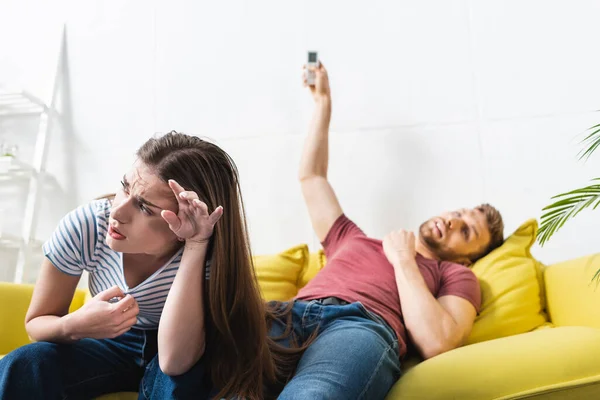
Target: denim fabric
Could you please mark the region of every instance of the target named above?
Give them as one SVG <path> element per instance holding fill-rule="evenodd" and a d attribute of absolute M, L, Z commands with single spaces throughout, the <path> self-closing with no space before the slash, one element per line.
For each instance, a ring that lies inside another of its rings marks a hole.
<path fill-rule="evenodd" d="M 148 330 L 133 329 L 115 339 L 83 339 L 73 343 L 63 344 L 40 342 L 29 344 L 13 351 L 0 360 L 0 400 L 27 399 L 92 399 L 103 394 L 126 391 L 131 392 L 139 392 L 140 399 L 189 399 L 208 398 L 208 388 L 198 382 L 203 380 L 204 374 L 203 359 L 186 374 L 175 377 L 166 376 L 159 368 L 157 352 L 157 330 Z"/>
<path fill-rule="evenodd" d="M 301 343 L 307 340 L 316 329 L 319 334 L 305 352 L 299 362 L 296 373 L 280 394 L 279 399 L 286 400 L 308 399 L 312 400 L 327 399 L 383 399 L 401 374 L 397 339 L 393 330 L 378 316 L 370 312 L 359 302 L 343 305 L 324 305 L 315 300 L 310 301 L 296 301 L 292 309 L 293 328 Z M 286 324 L 279 321 L 271 327 L 270 335 L 275 338 L 283 333 Z M 286 344 L 284 339 L 280 344 Z"/>

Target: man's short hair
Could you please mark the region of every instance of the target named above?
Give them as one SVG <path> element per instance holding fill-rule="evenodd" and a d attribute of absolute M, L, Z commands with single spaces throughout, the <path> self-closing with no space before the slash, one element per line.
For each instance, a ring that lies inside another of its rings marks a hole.
<path fill-rule="evenodd" d="M 504 225 L 502 217 L 499 211 L 494 207 L 486 203 L 475 207 L 485 215 L 487 225 L 490 235 L 490 242 L 484 250 L 470 257 L 470 258 L 473 263 L 486 255 L 503 244 L 504 240 Z"/>

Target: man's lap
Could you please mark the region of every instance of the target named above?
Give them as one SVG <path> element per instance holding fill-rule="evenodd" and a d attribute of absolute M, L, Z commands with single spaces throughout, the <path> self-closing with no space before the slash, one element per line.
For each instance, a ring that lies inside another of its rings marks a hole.
<path fill-rule="evenodd" d="M 295 332 L 300 336 L 302 341 L 307 339 L 314 330 L 318 328 L 318 335 L 304 353 L 298 365 L 296 373 L 281 394 L 281 399 L 301 399 L 338 398 L 342 399 L 365 398 L 383 398 L 400 375 L 400 365 L 398 355 L 398 343 L 394 333 L 382 320 L 370 313 L 359 303 L 338 306 L 332 305 L 324 306 L 313 301 L 296 303 L 292 311 Z M 281 322 L 272 326 L 271 333 L 273 337 L 280 336 L 286 326 Z"/>

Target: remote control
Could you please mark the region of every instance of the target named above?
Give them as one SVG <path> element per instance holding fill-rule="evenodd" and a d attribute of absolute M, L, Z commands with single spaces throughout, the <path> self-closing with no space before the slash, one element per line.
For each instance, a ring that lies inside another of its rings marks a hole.
<path fill-rule="evenodd" d="M 319 63 L 318 59 L 318 55 L 316 51 L 309 51 L 308 53 L 307 68 L 307 84 L 310 85 L 314 85 L 315 83 L 315 72 L 310 70 L 311 67 L 318 67 Z"/>

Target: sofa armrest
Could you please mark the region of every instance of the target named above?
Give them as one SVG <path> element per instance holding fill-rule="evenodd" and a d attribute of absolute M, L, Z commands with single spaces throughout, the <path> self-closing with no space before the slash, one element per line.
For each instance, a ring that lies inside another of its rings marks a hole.
<path fill-rule="evenodd" d="M 597 281 L 591 281 L 600 266 L 600 253 L 554 264 L 546 268 L 544 274 L 547 302 L 547 310 L 552 322 L 555 326 L 586 326 L 600 328 L 600 286 Z"/>
<path fill-rule="evenodd" d="M 10 283 L 0 282 L 0 303 L 3 305 L 0 309 L 0 354 L 6 354 L 14 349 L 30 342 L 27 334 L 25 330 L 25 317 L 33 292 L 33 285 L 19 285 Z"/>
<path fill-rule="evenodd" d="M 389 393 L 385 400 L 416 399 L 440 400 L 455 399 L 466 400 L 543 398 L 564 399 L 579 399 L 600 398 L 600 365 L 597 361 L 600 357 L 600 330 L 587 327 L 561 327 L 545 329 L 488 341 L 462 347 L 424 361 L 406 371 Z"/>
<path fill-rule="evenodd" d="M 31 300 L 34 286 L 25 284 L 16 284 L 4 282 L 0 282 L 0 309 L 0 355 L 6 354 L 11 351 L 23 345 L 30 343 L 30 340 L 25 329 L 25 316 Z M 83 305 L 85 294 L 83 290 L 78 289 L 75 294 L 69 310 L 71 312 Z"/>

